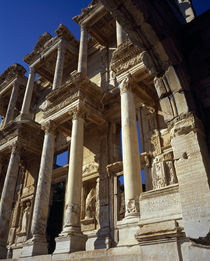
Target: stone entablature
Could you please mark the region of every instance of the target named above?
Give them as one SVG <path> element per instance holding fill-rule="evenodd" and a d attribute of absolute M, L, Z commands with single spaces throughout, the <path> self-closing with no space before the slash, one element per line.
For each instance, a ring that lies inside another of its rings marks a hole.
<path fill-rule="evenodd" d="M 0 75 L 0 95 L 1 93 L 5 87 L 9 85 L 15 79 L 23 78 L 27 79 L 24 76 L 26 72 L 25 68 L 22 65 L 18 64 L 13 64 L 13 65 L 8 67 L 7 70 L 5 70 L 3 74 Z"/>
<path fill-rule="evenodd" d="M 28 152 L 36 155 L 40 155 L 40 150 L 42 146 L 43 138 L 43 134 L 40 128 L 40 125 L 34 122 L 16 122 L 14 121 L 7 125 L 4 129 L 0 131 L 0 152 L 4 153 L 4 151 L 9 151 L 11 146 L 13 143 L 13 141 L 18 141 L 21 145 L 21 146 L 26 152 L 25 157 L 27 157 L 30 155 L 26 156 Z"/>
<path fill-rule="evenodd" d="M 24 61 L 30 65 L 34 63 L 38 60 L 41 60 L 45 56 L 49 55 L 49 53 L 53 51 L 57 47 L 62 39 L 65 43 L 66 49 L 67 47 L 69 51 L 75 55 L 78 51 L 78 47 L 79 43 L 78 42 L 74 37 L 72 33 L 63 25 L 61 24 L 55 32 L 56 32 L 56 36 L 52 37 L 49 33 L 45 33 L 41 36 L 39 38 L 35 46 L 33 51 L 29 54 L 28 54 L 24 57 Z"/>
<path fill-rule="evenodd" d="M 102 124 L 104 121 L 100 103 L 105 95 L 104 91 L 95 84 L 89 80 L 86 76 L 81 73 L 77 73 L 75 74 L 71 74 L 70 79 L 60 88 L 50 93 L 46 98 L 45 105 L 44 103 L 41 107 L 44 113 L 44 119 L 51 119 L 55 120 L 59 114 L 60 111 L 65 111 L 66 114 L 71 115 L 71 110 L 74 110 L 77 106 L 82 107 L 86 115 L 86 119 L 91 119 L 95 122 Z M 62 113 L 62 117 L 65 115 Z M 91 98 L 94 97 L 94 100 Z"/>

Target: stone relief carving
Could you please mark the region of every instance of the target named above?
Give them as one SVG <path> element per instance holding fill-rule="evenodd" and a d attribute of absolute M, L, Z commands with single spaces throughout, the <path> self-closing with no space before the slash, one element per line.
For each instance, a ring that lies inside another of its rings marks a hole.
<path fill-rule="evenodd" d="M 125 214 L 126 216 L 132 213 L 132 214 L 135 213 L 139 213 L 139 207 L 138 198 L 136 199 L 130 199 L 130 200 L 126 202 L 126 214 Z"/>
<path fill-rule="evenodd" d="M 30 201 L 26 201 L 25 205 L 24 203 L 25 206 L 23 210 L 23 212 L 21 226 L 19 234 L 26 234 L 27 232 L 29 222 L 29 218 L 31 209 L 31 205 Z"/>
<path fill-rule="evenodd" d="M 94 219 L 95 217 L 95 209 L 96 197 L 95 188 L 92 188 L 88 194 L 86 198 L 85 207 L 85 220 L 87 220 Z"/>
<path fill-rule="evenodd" d="M 174 184 L 177 183 L 177 179 L 174 165 L 173 161 L 164 161 L 164 168 L 165 174 L 167 181 L 168 185 Z"/>
<path fill-rule="evenodd" d="M 153 189 L 158 189 L 167 185 L 166 182 L 164 173 L 162 164 L 164 163 L 160 162 L 158 158 L 155 158 L 154 162 L 153 160 L 152 169 L 152 181 Z"/>
<path fill-rule="evenodd" d="M 99 164 L 97 163 L 89 163 L 91 164 L 87 164 L 83 166 L 83 175 L 89 175 L 95 173 L 97 173 L 99 168 Z"/>

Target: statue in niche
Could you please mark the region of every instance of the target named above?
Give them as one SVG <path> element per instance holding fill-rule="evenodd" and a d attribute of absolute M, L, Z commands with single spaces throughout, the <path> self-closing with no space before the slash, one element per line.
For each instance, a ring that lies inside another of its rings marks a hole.
<path fill-rule="evenodd" d="M 95 218 L 95 209 L 96 197 L 95 188 L 92 188 L 88 194 L 86 198 L 85 216 L 85 220 L 89 220 Z"/>
<path fill-rule="evenodd" d="M 158 159 L 155 159 L 153 163 L 152 179 L 153 189 L 158 189 L 162 187 L 166 186 L 166 182 L 165 178 L 161 164 Z"/>
<path fill-rule="evenodd" d="M 172 161 L 165 161 L 165 170 L 168 182 L 169 185 L 177 183 L 177 179 L 173 163 Z"/>
<path fill-rule="evenodd" d="M 28 225 L 30 212 L 30 208 L 31 206 L 30 201 L 27 201 L 25 205 L 25 207 L 23 211 L 22 221 L 21 225 L 21 229 L 19 233 L 22 234 L 26 234 L 27 232 Z"/>

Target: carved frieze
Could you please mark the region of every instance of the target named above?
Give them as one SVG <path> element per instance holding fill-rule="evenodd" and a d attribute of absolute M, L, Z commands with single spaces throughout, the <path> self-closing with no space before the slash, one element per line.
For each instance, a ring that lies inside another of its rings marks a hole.
<path fill-rule="evenodd" d="M 99 168 L 99 164 L 97 163 L 90 163 L 83 166 L 83 176 L 88 176 L 95 173 L 98 173 Z"/>
<path fill-rule="evenodd" d="M 142 58 L 141 53 L 142 53 L 142 49 L 136 46 L 128 40 L 124 42 L 116 49 L 118 50 L 114 51 L 112 56 L 111 63 L 111 68 L 115 73 L 117 75 L 121 73 L 142 62 Z"/>

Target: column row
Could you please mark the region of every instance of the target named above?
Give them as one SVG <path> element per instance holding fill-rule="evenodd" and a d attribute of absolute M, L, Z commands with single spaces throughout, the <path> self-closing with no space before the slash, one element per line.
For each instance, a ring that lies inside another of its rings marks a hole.
<path fill-rule="evenodd" d="M 80 45 L 79 50 L 78 62 L 78 66 L 77 71 L 86 75 L 87 75 L 87 61 L 88 39 L 88 35 L 87 28 L 86 24 L 82 24 L 81 27 Z M 35 73 L 35 69 L 33 65 L 30 68 L 28 80 L 25 93 L 21 110 L 21 118 L 29 118 L 30 108 L 32 97 L 34 85 Z M 57 53 L 57 57 L 54 76 L 52 88 L 52 90 L 54 90 L 60 87 L 62 83 L 63 70 L 64 66 L 65 54 L 65 46 L 63 42 L 64 41 L 61 41 L 58 46 Z M 119 46 L 125 39 L 125 34 L 121 26 L 117 21 L 116 23 L 116 30 L 117 46 Z M 15 97 L 13 97 L 14 101 Z"/>

